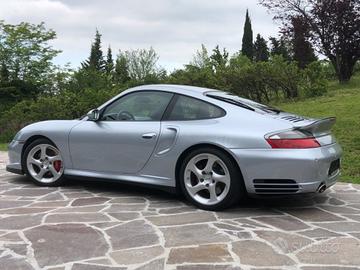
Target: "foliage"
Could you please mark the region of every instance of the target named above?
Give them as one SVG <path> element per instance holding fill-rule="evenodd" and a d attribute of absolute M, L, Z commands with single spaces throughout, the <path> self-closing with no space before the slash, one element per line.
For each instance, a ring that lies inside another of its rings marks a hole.
<path fill-rule="evenodd" d="M 292 45 L 293 55 L 293 61 L 297 61 L 299 68 L 305 68 L 309 64 L 317 60 L 314 50 L 311 43 L 309 41 L 310 36 L 309 31 L 309 26 L 303 16 L 293 16 L 291 23 L 291 27 L 289 30 Z"/>
<path fill-rule="evenodd" d="M 244 27 L 244 31 L 242 41 L 242 46 L 241 53 L 246 56 L 250 59 L 253 59 L 253 53 L 254 55 L 253 48 L 253 34 L 250 17 L 249 16 L 248 9 L 246 12 L 246 17 Z"/>
<path fill-rule="evenodd" d="M 105 61 L 103 57 L 103 53 L 101 49 L 101 35 L 97 29 L 96 31 L 95 38 L 93 44 L 91 45 L 91 49 L 89 58 L 82 63 L 81 64 L 82 68 L 88 70 L 94 70 L 99 72 L 104 71 L 105 65 Z"/>
<path fill-rule="evenodd" d="M 353 74 L 354 67 L 356 63 L 360 58 L 360 0 L 328 0 L 324 1 L 316 0 L 260 0 L 260 3 L 272 11 L 276 14 L 275 19 L 279 19 L 283 21 L 285 29 L 290 27 L 289 23 L 295 17 L 300 16 L 309 28 L 312 43 L 318 51 L 326 55 L 333 65 L 340 82 L 347 82 Z"/>
<path fill-rule="evenodd" d="M 268 61 L 269 57 L 269 48 L 268 48 L 266 40 L 259 34 L 257 34 L 256 39 L 254 43 L 254 60 L 257 61 Z"/>

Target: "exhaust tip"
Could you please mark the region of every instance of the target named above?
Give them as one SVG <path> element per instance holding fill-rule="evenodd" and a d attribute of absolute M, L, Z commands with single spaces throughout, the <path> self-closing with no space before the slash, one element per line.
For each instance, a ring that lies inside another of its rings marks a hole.
<path fill-rule="evenodd" d="M 323 193 L 327 188 L 325 184 L 321 184 L 318 189 L 318 193 Z"/>

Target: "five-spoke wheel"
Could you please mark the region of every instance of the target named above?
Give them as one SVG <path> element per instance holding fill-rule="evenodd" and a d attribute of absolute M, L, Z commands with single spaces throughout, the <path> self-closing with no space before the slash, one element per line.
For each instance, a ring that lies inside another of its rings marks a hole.
<path fill-rule="evenodd" d="M 25 150 L 23 162 L 25 169 L 26 174 L 30 176 L 34 182 L 40 185 L 50 186 L 58 183 L 63 180 L 63 174 L 64 170 L 63 161 L 60 151 L 49 141 L 45 139 L 40 139 L 31 143 Z"/>
<path fill-rule="evenodd" d="M 218 210 L 229 206 L 242 196 L 243 192 L 242 183 L 242 178 L 237 166 L 231 158 L 225 153 L 220 150 L 213 148 L 209 148 L 207 149 L 197 149 L 191 152 L 185 159 L 182 167 L 180 171 L 180 184 L 187 198 L 201 208 L 208 210 Z"/>

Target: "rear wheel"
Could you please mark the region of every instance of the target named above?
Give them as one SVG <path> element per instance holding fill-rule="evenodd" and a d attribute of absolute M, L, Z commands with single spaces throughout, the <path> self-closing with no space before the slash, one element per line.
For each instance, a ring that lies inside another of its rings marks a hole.
<path fill-rule="evenodd" d="M 207 210 L 220 210 L 230 206 L 244 196 L 243 180 L 237 165 L 227 154 L 220 150 L 213 148 L 202 148 L 192 151 L 185 159 L 180 170 L 180 186 L 187 199 L 200 208 Z"/>
<path fill-rule="evenodd" d="M 65 180 L 63 174 L 64 172 L 63 159 L 59 150 L 52 142 L 46 139 L 38 139 L 33 142 L 27 146 L 24 153 L 22 162 L 26 174 L 30 177 L 32 181 L 38 185 L 43 186 L 56 186 L 60 184 Z"/>

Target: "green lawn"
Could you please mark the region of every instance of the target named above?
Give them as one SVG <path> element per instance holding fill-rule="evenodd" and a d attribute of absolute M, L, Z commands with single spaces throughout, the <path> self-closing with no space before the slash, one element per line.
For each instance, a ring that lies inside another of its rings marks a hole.
<path fill-rule="evenodd" d="M 317 98 L 309 99 L 288 103 L 277 104 L 277 106 L 287 111 L 310 117 L 318 117 L 337 116 L 337 122 L 333 130 L 338 141 L 342 146 L 344 151 L 342 163 L 342 176 L 341 181 L 347 182 L 360 183 L 360 77 L 358 74 L 349 84 L 341 85 L 332 81 L 329 87 L 329 91 L 325 96 Z"/>
<path fill-rule="evenodd" d="M 9 144 L 4 143 L 0 143 L 0 151 L 7 151 L 7 145 Z"/>

